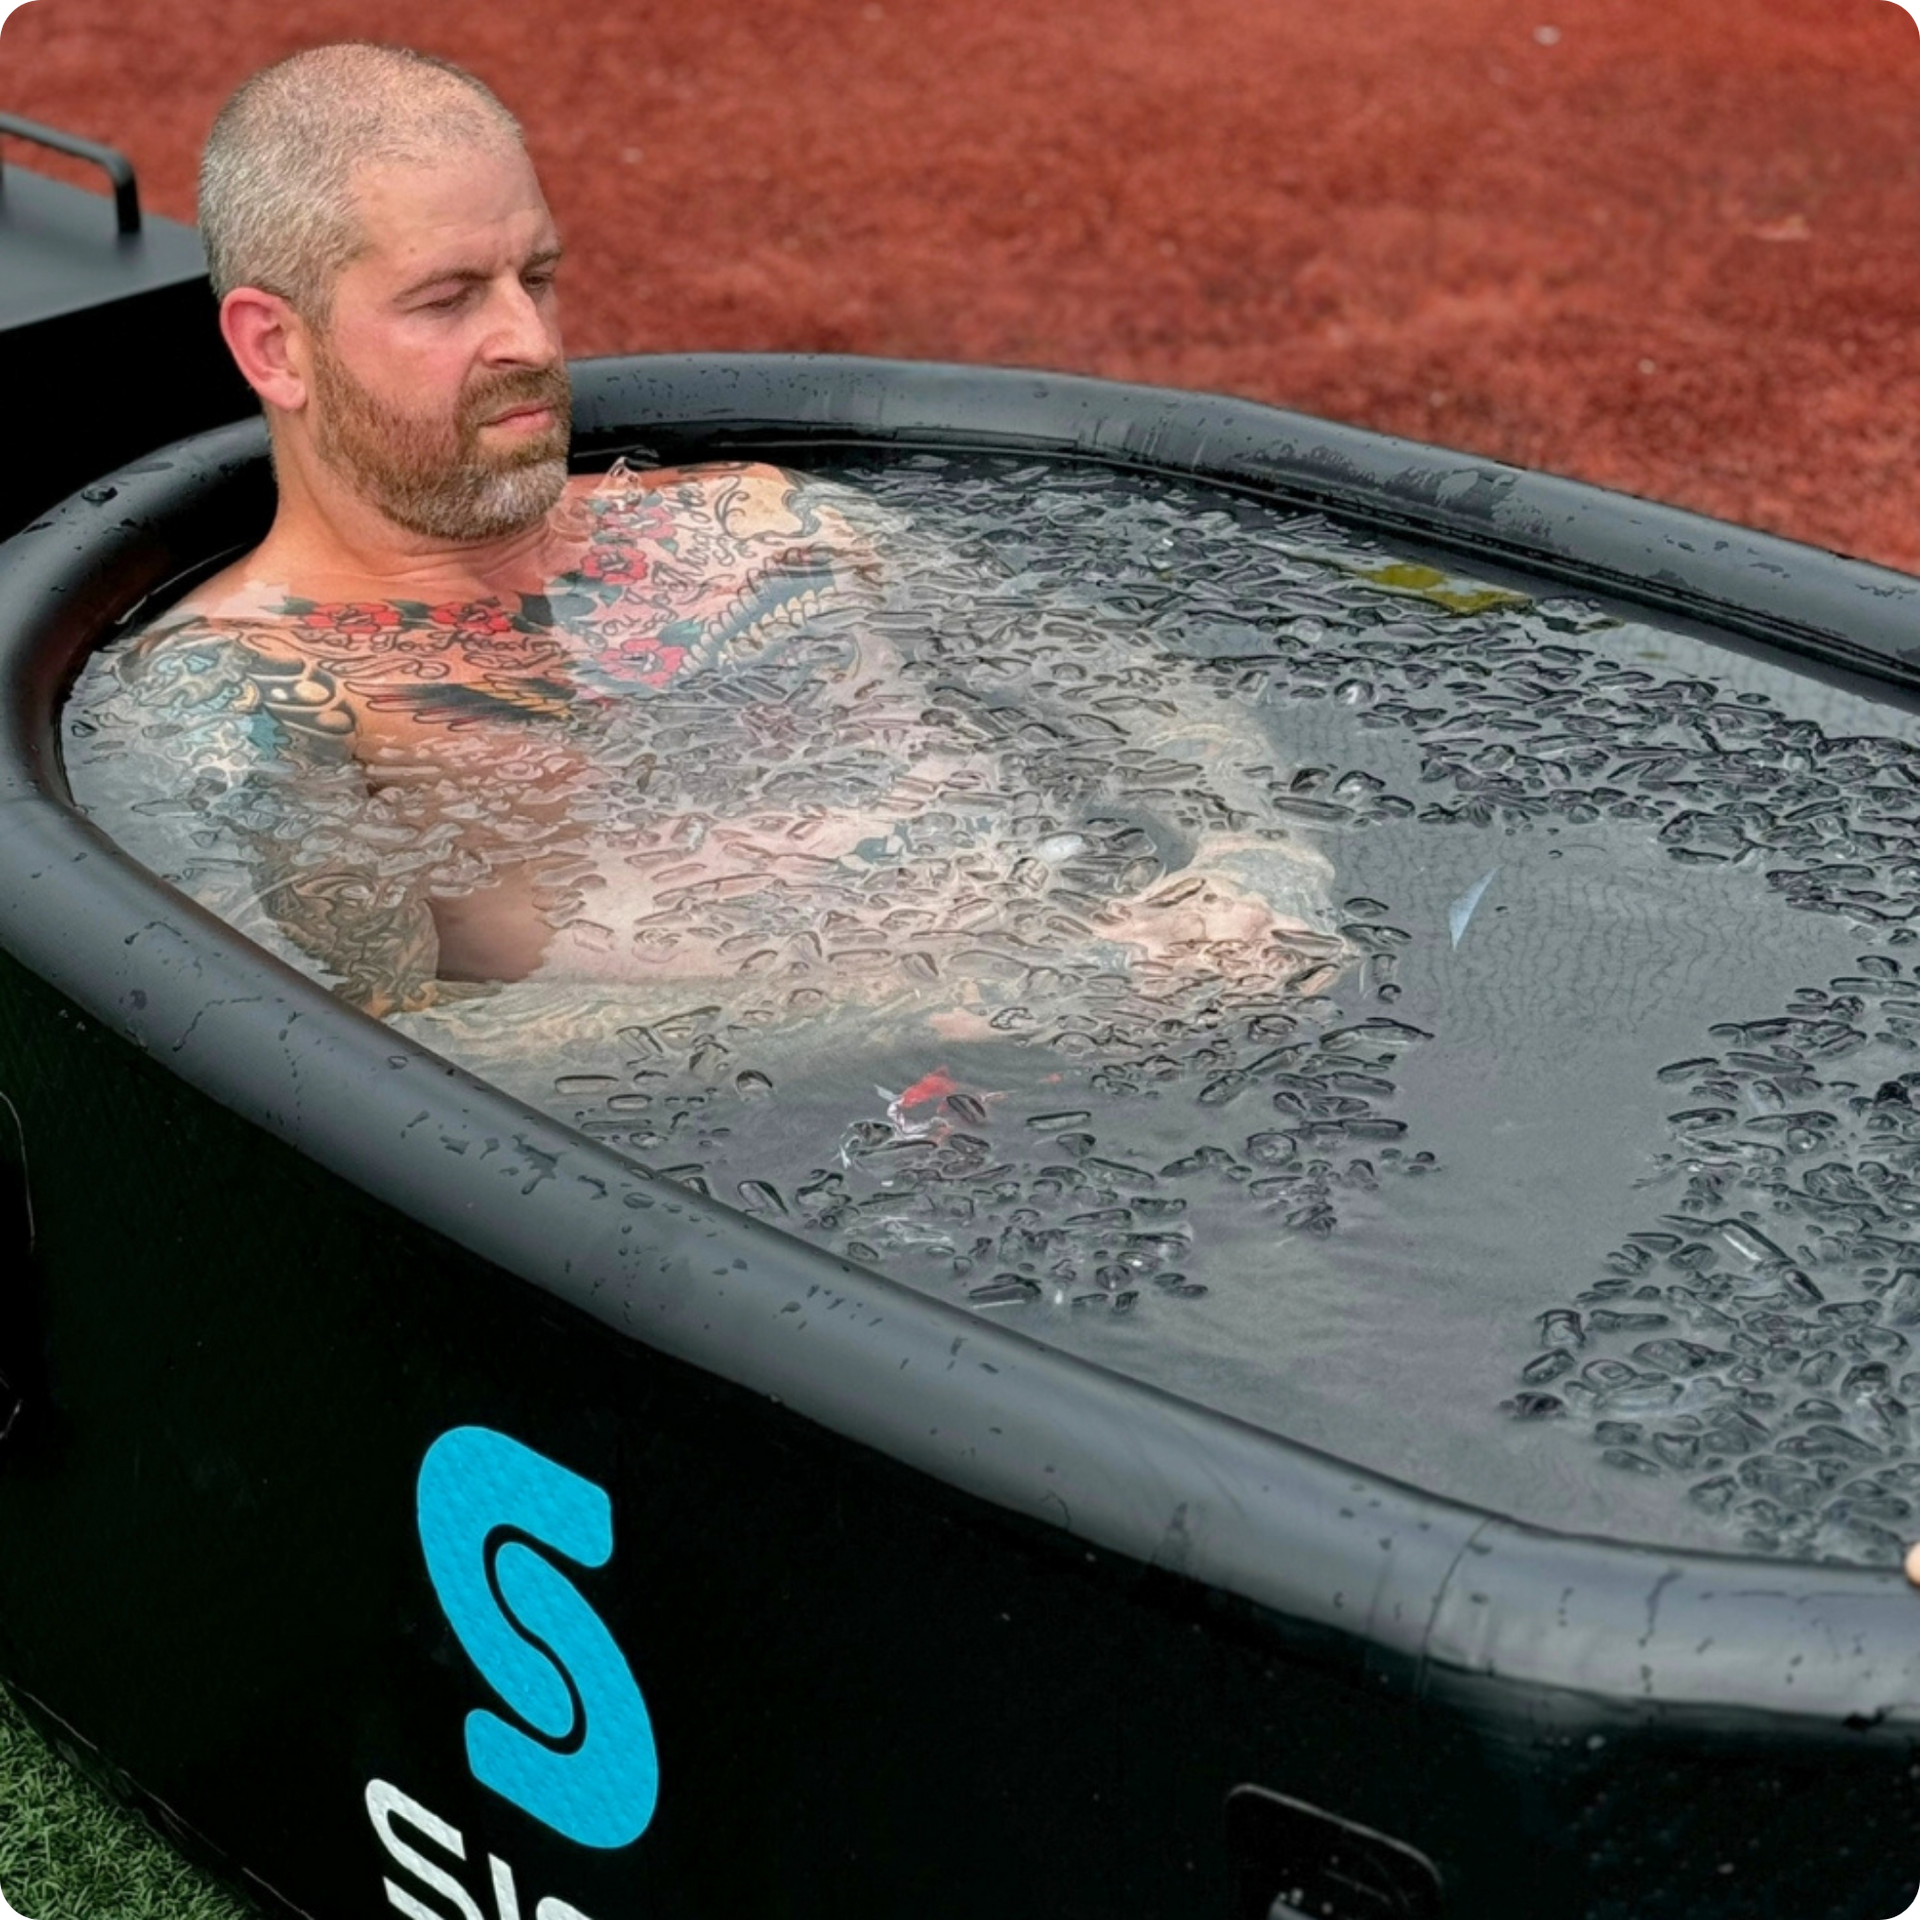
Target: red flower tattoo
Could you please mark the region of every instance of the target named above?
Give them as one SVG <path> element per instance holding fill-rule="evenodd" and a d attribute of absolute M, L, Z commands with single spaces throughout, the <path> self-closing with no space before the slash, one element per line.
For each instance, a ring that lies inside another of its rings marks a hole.
<path fill-rule="evenodd" d="M 501 635 L 515 631 L 513 617 L 499 601 L 481 601 L 467 603 L 447 603 L 428 609 L 428 619 L 436 626 L 458 629 L 463 635 Z"/>
<path fill-rule="evenodd" d="M 644 580 L 651 570 L 645 559 L 622 546 L 609 543 L 592 545 L 575 570 L 579 576 L 590 581 L 610 585 L 629 584 Z"/>
<path fill-rule="evenodd" d="M 687 657 L 687 647 L 663 643 L 658 637 L 649 635 L 626 639 L 597 653 L 593 664 L 607 681 L 629 685 L 638 684 L 656 688 L 664 686 L 679 673 Z"/>
<path fill-rule="evenodd" d="M 340 603 L 316 606 L 300 617 L 299 625 L 317 632 L 348 635 L 370 635 L 399 628 L 404 624 L 404 617 L 398 608 L 389 603 Z"/>

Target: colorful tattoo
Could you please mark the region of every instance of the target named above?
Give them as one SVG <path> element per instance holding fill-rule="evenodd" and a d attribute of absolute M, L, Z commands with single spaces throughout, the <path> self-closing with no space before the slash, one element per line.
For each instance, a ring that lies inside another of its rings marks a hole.
<path fill-rule="evenodd" d="M 663 687 L 683 672 L 768 658 L 855 576 L 844 535 L 837 546 L 801 482 L 771 469 L 707 469 L 662 488 L 628 492 L 620 468 L 586 502 L 591 519 L 588 553 L 558 584 L 594 605 L 578 632 L 587 643 L 578 664 L 583 685 L 599 690 Z"/>
<path fill-rule="evenodd" d="M 540 594 L 434 604 L 406 599 L 322 602 L 288 596 L 258 620 L 187 623 L 152 637 L 171 645 L 218 633 L 366 705 L 369 710 L 427 721 L 553 719 L 579 700 L 665 686 L 683 672 L 769 658 L 811 617 L 854 582 L 844 539 L 836 548 L 799 482 L 766 469 L 707 470 L 643 491 L 618 471 L 586 501 L 588 542 L 584 555 Z M 274 668 L 263 665 L 259 699 L 273 709 L 310 698 L 308 686 L 267 693 Z"/>
<path fill-rule="evenodd" d="M 183 617 L 142 637 L 121 669 L 147 708 L 163 714 L 185 751 L 187 787 L 230 795 L 229 823 L 250 848 L 262 903 L 294 941 L 341 977 L 341 992 L 376 1013 L 421 1005 L 433 997 L 440 955 L 425 858 L 396 877 L 384 852 L 402 822 L 369 816 L 369 833 L 290 831 L 292 777 L 364 764 L 372 778 L 355 788 L 377 813 L 422 776 L 419 768 L 381 772 L 393 750 L 431 764 L 437 757 L 414 730 L 560 723 L 612 702 L 660 691 L 687 674 L 776 659 L 809 618 L 860 577 L 848 531 L 817 511 L 801 481 L 768 468 L 739 467 L 640 477 L 618 468 L 581 500 L 584 552 L 541 593 L 463 601 L 286 599 L 254 618 Z M 444 809 L 470 867 L 496 873 L 535 860 L 560 811 L 551 786 L 522 788 L 506 773 L 500 790 Z"/>
<path fill-rule="evenodd" d="M 165 717 L 184 791 L 225 797 L 223 816 L 251 853 L 260 902 L 293 941 L 339 977 L 339 994 L 376 1014 L 423 1005 L 431 998 L 436 956 L 434 921 L 428 901 L 408 879 L 376 877 L 367 861 L 300 823 L 288 831 L 287 806 L 299 806 L 299 770 L 339 772 L 353 760 L 359 724 L 337 678 L 326 668 L 277 649 L 251 624 L 192 618 L 143 637 L 121 665 L 122 678 L 139 692 L 143 707 Z"/>

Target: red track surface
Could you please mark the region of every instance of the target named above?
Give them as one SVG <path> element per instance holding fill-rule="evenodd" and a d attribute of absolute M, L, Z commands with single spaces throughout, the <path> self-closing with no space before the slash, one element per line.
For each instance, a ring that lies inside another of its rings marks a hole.
<path fill-rule="evenodd" d="M 664 348 L 826 349 L 1055 367 L 1242 394 L 1624 488 L 1920 571 L 1913 485 L 1920 449 L 1920 31 L 1888 0 L 1054 0 L 793 0 L 774 6 L 585 0 L 557 9 L 491 0 L 226 0 L 226 5 L 33 0 L 0 33 L 0 105 L 129 150 L 154 208 L 190 220 L 196 149 L 220 100 L 247 71 L 292 48 L 338 37 L 397 38 L 470 65 L 521 115 L 566 237 L 569 346 L 575 353 Z M 130 365 L 104 378 L 164 377 Z"/>

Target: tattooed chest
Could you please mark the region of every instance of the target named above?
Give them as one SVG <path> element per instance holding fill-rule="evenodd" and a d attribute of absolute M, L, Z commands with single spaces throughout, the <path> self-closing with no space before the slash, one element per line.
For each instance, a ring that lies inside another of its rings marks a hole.
<path fill-rule="evenodd" d="M 785 657 L 803 674 L 833 676 L 834 661 L 793 644 L 832 600 L 841 582 L 833 552 L 807 521 L 788 515 L 772 530 L 736 526 L 719 504 L 729 482 L 720 476 L 661 498 L 596 500 L 568 563 L 540 591 L 435 600 L 378 596 L 324 599 L 285 595 L 246 618 L 190 618 L 149 637 L 136 669 L 176 708 L 246 718 L 257 748 L 320 743 L 366 758 L 390 748 L 421 749 L 428 736 L 547 723 L 584 723 L 626 698 L 659 692 L 701 670 L 761 667 Z"/>

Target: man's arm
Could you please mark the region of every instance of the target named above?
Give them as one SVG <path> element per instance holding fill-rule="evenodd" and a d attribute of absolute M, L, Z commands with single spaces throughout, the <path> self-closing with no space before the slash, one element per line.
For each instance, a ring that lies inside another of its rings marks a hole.
<path fill-rule="evenodd" d="M 121 662 L 121 680 L 142 718 L 141 735 L 157 749 L 171 792 L 182 795 L 240 850 L 252 872 L 254 904 L 303 952 L 333 976 L 333 991 L 376 1016 L 426 1006 L 434 997 L 439 938 L 424 886 L 424 862 L 375 856 L 382 799 L 371 792 L 355 754 L 359 730 L 352 708 L 332 674 L 245 625 L 189 617 L 145 636 Z"/>

